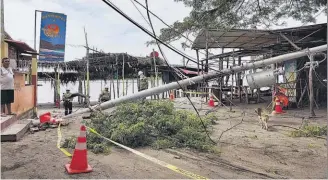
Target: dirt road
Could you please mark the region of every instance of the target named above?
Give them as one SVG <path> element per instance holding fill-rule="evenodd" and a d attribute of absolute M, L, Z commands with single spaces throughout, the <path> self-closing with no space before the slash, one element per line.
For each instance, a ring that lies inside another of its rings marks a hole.
<path fill-rule="evenodd" d="M 182 179 L 186 179 L 187 177 L 166 168 L 153 163 L 123 149 L 113 147 L 110 155 L 98 155 L 88 152 L 89 163 L 93 168 L 93 172 L 86 174 L 72 175 L 68 175 L 65 170 L 64 165 L 70 162 L 70 159 L 63 154 L 60 150 L 56 148 L 57 136 L 57 129 L 48 129 L 45 131 L 40 131 L 33 134 L 26 135 L 23 139 L 18 142 L 10 143 L 2 143 L 1 150 L 2 163 L 1 168 L 1 174 L 2 178 L 15 179 L 27 178 L 32 179 L 38 178 L 42 179 L 59 178 L 98 178 L 113 178 L 126 179 L 139 178 Z M 176 166 L 183 169 L 208 178 L 240 178 L 244 177 L 253 178 L 263 178 L 267 177 L 259 174 L 247 172 L 236 172 L 235 169 L 227 167 L 220 167 L 215 164 L 210 163 L 203 160 L 189 158 L 181 155 L 176 155 L 163 151 L 159 151 L 147 148 L 138 150 L 146 154 Z M 61 128 L 64 137 L 78 134 L 81 118 L 76 118 L 74 122 L 65 127 Z"/>
<path fill-rule="evenodd" d="M 265 131 L 260 128 L 254 115 L 248 114 L 241 124 L 231 130 L 224 133 L 217 146 L 221 149 L 221 155 L 205 154 L 193 152 L 185 149 L 165 150 L 159 151 L 146 148 L 138 150 L 146 154 L 176 166 L 183 169 L 208 178 L 215 179 L 227 178 L 231 179 L 240 178 L 305 178 L 325 178 L 327 166 L 327 147 L 325 140 L 314 138 L 292 138 L 287 135 L 290 129 L 271 125 L 281 125 L 281 124 L 298 127 L 301 123 L 300 118 L 293 118 L 289 115 L 295 115 L 294 111 L 289 111 L 286 117 L 275 117 L 270 120 L 269 127 L 269 131 Z M 65 170 L 64 165 L 70 162 L 69 158 L 56 148 L 57 136 L 57 129 L 48 129 L 48 130 L 26 135 L 23 139 L 18 142 L 10 143 L 1 143 L 1 177 L 13 179 L 30 178 L 82 179 L 97 178 L 142 179 L 147 178 L 158 179 L 187 179 L 187 177 L 151 162 L 127 151 L 126 150 L 114 147 L 109 155 L 98 155 L 88 152 L 89 163 L 93 168 L 93 172 L 86 174 L 68 175 Z M 235 108 L 235 112 L 228 112 L 226 108 L 221 108 L 216 112 L 220 119 L 214 127 L 213 139 L 217 140 L 223 131 L 240 122 L 242 118 L 235 118 L 241 115 L 239 110 Z M 77 117 L 70 125 L 62 128 L 62 133 L 64 137 L 78 134 L 81 117 Z M 325 111 L 320 112 L 323 117 L 316 119 L 313 123 L 323 124 L 326 118 Z M 296 112 L 297 115 L 302 112 Z"/>

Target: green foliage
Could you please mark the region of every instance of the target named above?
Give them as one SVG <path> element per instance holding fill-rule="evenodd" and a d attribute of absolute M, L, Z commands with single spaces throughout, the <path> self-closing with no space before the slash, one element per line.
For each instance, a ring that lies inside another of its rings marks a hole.
<path fill-rule="evenodd" d="M 290 135 L 293 137 L 312 137 L 323 136 L 327 136 L 327 126 L 321 126 L 323 127 L 316 125 L 307 125 L 305 126 L 304 126 L 299 130 L 292 131 Z"/>
<path fill-rule="evenodd" d="M 101 153 L 109 153 L 110 151 L 110 144 L 97 136 L 91 133 L 88 133 L 87 136 L 87 149 L 91 150 L 92 152 L 96 154 Z M 77 138 L 75 136 L 71 136 L 73 137 L 66 138 L 62 144 L 61 145 L 62 148 L 66 148 L 73 149 L 75 148 Z"/>
<path fill-rule="evenodd" d="M 255 26 L 264 26 L 269 27 L 273 25 L 280 25 L 285 22 L 280 21 L 285 18 L 292 18 L 295 20 L 303 22 L 315 22 L 315 14 L 326 7 L 327 0 L 269 0 L 271 1 L 263 0 L 247 0 L 249 1 L 241 0 L 175 0 L 173 1 L 185 3 L 185 6 L 192 8 L 189 16 L 185 17 L 182 22 L 177 21 L 171 26 L 174 28 L 165 28 L 161 29 L 161 34 L 159 38 L 164 41 L 169 42 L 181 38 L 181 33 L 188 33 L 186 34 L 194 33 L 203 28 L 214 29 L 247 28 Z M 154 40 L 147 43 L 150 44 L 154 43 Z"/>
<path fill-rule="evenodd" d="M 111 116 L 105 116 L 99 113 L 97 114 L 93 114 L 91 121 L 86 125 L 97 130 L 97 132 L 113 140 L 128 146 L 131 147 L 140 147 L 151 146 L 157 149 L 175 147 L 187 147 L 208 152 L 217 152 L 214 147 L 214 146 L 206 134 L 204 129 L 197 115 L 191 112 L 183 110 L 175 110 L 172 102 L 168 101 L 147 101 L 143 102 L 138 102 L 123 104 L 118 106 Z M 213 123 L 216 120 L 214 115 L 209 115 L 202 118 L 203 121 L 209 132 L 211 132 L 211 127 Z M 93 144 L 105 143 L 97 137 L 92 137 L 87 140 Z"/>
<path fill-rule="evenodd" d="M 77 140 L 75 136 L 71 136 L 73 137 L 70 137 L 64 140 L 64 141 L 61 145 L 61 147 L 66 148 L 74 149 L 76 144 L 76 140 Z"/>

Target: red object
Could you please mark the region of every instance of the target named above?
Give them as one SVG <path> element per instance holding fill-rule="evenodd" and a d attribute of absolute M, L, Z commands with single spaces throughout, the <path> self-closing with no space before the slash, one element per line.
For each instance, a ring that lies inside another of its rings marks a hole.
<path fill-rule="evenodd" d="M 51 118 L 51 114 L 52 113 L 48 112 L 46 113 L 45 113 L 41 115 L 40 116 L 39 118 L 40 120 L 41 125 L 43 123 L 49 122 Z"/>
<path fill-rule="evenodd" d="M 155 58 L 159 57 L 159 53 L 156 51 L 154 51 L 150 53 L 150 57 L 157 57 Z"/>
<path fill-rule="evenodd" d="M 83 124 L 80 129 L 80 135 L 77 139 L 77 144 L 76 144 L 72 159 L 70 164 L 66 164 L 65 167 L 68 173 L 71 174 L 75 174 L 91 172 L 92 171 L 92 167 L 88 164 L 87 157 L 87 145 L 86 132 L 86 128 Z"/>
<path fill-rule="evenodd" d="M 172 91 L 170 94 L 170 99 L 171 101 L 174 100 L 174 95 Z"/>
<path fill-rule="evenodd" d="M 279 98 L 276 98 L 275 103 L 276 101 L 275 108 L 275 113 L 277 114 L 281 114 L 285 112 L 283 111 L 282 108 Z"/>
<path fill-rule="evenodd" d="M 211 96 L 209 101 L 208 104 L 210 107 L 215 107 L 214 103 L 213 96 Z"/>

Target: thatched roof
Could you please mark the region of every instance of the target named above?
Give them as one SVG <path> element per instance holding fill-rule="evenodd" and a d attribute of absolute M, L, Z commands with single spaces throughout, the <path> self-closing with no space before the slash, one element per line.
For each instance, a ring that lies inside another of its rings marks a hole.
<path fill-rule="evenodd" d="M 147 57 L 137 57 L 129 55 L 126 53 L 91 53 L 89 56 L 89 67 L 90 73 L 94 71 L 107 71 L 113 69 L 122 69 L 123 61 L 124 61 L 125 70 L 130 68 L 135 69 L 141 69 L 149 67 L 153 64 L 153 58 Z M 72 70 L 79 71 L 85 71 L 87 62 L 87 58 L 85 57 L 80 60 L 76 60 L 65 62 L 45 62 L 39 61 L 38 64 L 39 67 L 45 67 L 49 68 L 50 67 L 54 68 L 59 66 L 63 71 Z M 163 65 L 164 63 L 162 59 L 156 57 L 156 65 Z"/>
<path fill-rule="evenodd" d="M 122 78 L 123 62 L 124 59 L 124 74 L 125 78 L 137 77 L 137 73 L 140 69 L 146 73 L 150 71 L 151 67 L 154 63 L 153 58 L 149 57 L 137 57 L 129 55 L 126 53 L 91 53 L 89 56 L 89 64 L 90 80 L 97 80 L 101 79 L 105 80 L 111 78 Z M 84 59 L 65 62 L 45 62 L 39 61 L 37 65 L 41 68 L 57 68 L 59 65 L 60 71 L 60 79 L 62 83 L 75 82 L 80 78 L 84 79 L 83 78 L 85 75 L 87 62 L 86 57 L 82 58 Z M 37 76 L 41 79 L 51 79 L 55 77 L 55 72 L 39 72 Z M 156 65 L 163 65 L 164 61 L 160 58 L 156 58 Z"/>

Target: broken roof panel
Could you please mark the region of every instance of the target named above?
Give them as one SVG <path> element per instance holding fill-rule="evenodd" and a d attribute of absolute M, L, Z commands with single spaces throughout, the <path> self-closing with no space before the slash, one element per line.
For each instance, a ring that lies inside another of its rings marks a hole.
<path fill-rule="evenodd" d="M 321 37 L 320 33 L 322 30 L 326 32 L 327 24 L 317 24 L 315 25 L 305 26 L 299 27 L 282 29 L 272 30 L 262 30 L 236 29 L 226 30 L 224 29 L 220 30 L 212 29 L 208 30 L 208 43 L 206 46 L 206 31 L 202 30 L 196 38 L 192 45 L 192 49 L 206 49 L 207 45 L 209 49 L 214 48 L 230 48 L 253 49 L 259 49 L 264 47 L 268 47 L 274 45 L 278 43 L 288 42 L 280 36 L 280 33 L 284 34 L 288 38 L 295 42 L 296 41 L 301 41 L 304 43 L 316 40 Z M 305 36 L 309 36 L 305 38 Z"/>
<path fill-rule="evenodd" d="M 276 43 L 277 41 L 277 35 L 271 34 L 268 32 L 260 30 L 249 30 L 237 29 L 233 29 L 229 31 L 223 30 L 208 30 L 208 48 L 241 48 L 245 49 L 254 48 L 258 46 L 270 45 Z M 201 32 L 196 38 L 192 46 L 193 49 L 206 49 L 206 34 L 205 30 L 202 30 Z"/>

